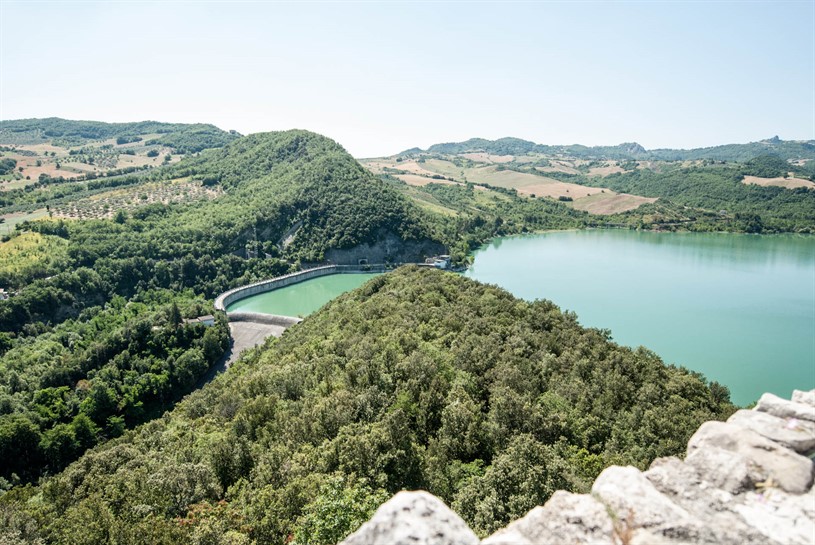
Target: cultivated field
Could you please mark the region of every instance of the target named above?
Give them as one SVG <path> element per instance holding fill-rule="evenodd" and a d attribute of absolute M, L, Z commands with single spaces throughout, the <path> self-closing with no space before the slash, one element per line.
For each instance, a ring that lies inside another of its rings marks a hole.
<path fill-rule="evenodd" d="M 591 213 L 591 214 L 604 215 L 614 214 L 636 209 L 644 204 L 656 202 L 657 198 L 649 198 L 627 194 L 618 194 L 607 190 L 604 192 L 595 194 L 573 201 L 573 208 Z"/>
<path fill-rule="evenodd" d="M 121 169 L 133 168 L 156 167 L 168 162 L 173 163 L 182 160 L 180 155 L 172 155 L 170 148 L 158 145 L 147 146 L 145 142 L 157 135 L 143 135 L 141 141 L 119 145 L 112 139 L 88 142 L 78 146 L 62 147 L 47 143 L 11 145 L 11 151 L 0 152 L 0 157 L 14 159 L 17 163 L 14 172 L 0 179 L 0 191 L 20 188 L 37 182 L 42 174 L 54 178 L 62 177 L 70 179 L 91 173 L 98 175 Z M 169 154 L 171 159 L 165 160 Z"/>
<path fill-rule="evenodd" d="M 460 156 L 475 162 L 487 163 L 489 164 L 496 163 L 500 164 L 503 163 L 507 163 L 515 161 L 515 157 L 512 155 L 496 155 L 480 152 L 473 153 L 469 153 L 461 154 Z"/>
<path fill-rule="evenodd" d="M 579 175 L 580 171 L 575 168 L 571 165 L 565 162 L 561 161 L 550 161 L 550 165 L 545 167 L 537 167 L 537 170 L 541 172 L 558 172 L 575 175 Z"/>
<path fill-rule="evenodd" d="M 55 217 L 71 219 L 112 218 L 118 210 L 132 210 L 141 206 L 157 203 L 165 204 L 191 202 L 206 199 L 212 199 L 222 194 L 222 189 L 210 187 L 203 187 L 200 182 L 183 179 L 173 181 L 159 182 L 153 182 L 132 187 L 121 188 L 96 194 L 86 198 L 54 206 L 51 211 Z"/>
<path fill-rule="evenodd" d="M 815 189 L 815 182 L 808 180 L 794 177 L 784 178 L 780 177 L 774 178 L 764 178 L 753 176 L 745 176 L 741 182 L 748 185 L 771 186 L 776 186 L 791 189 L 802 188 Z"/>
<path fill-rule="evenodd" d="M 615 162 L 611 162 L 603 166 L 597 167 L 593 167 L 589 168 L 588 175 L 591 176 L 595 176 L 604 177 L 612 174 L 625 172 L 625 170 L 619 166 L 619 164 Z"/>
<path fill-rule="evenodd" d="M 10 234 L 14 231 L 17 224 L 27 221 L 34 221 L 48 216 L 48 212 L 44 209 L 40 209 L 32 212 L 22 212 L 7 214 L 0 216 L 0 220 L 4 220 L 0 224 L 0 235 Z"/>
<path fill-rule="evenodd" d="M 203 187 L 200 182 L 194 182 L 187 179 L 181 179 L 164 182 L 153 182 L 132 187 L 126 187 L 96 194 L 86 198 L 55 206 L 50 209 L 54 217 L 70 219 L 91 219 L 111 218 L 120 210 L 132 210 L 144 205 L 158 203 L 164 204 L 196 201 L 204 199 L 213 199 L 223 192 L 219 188 Z"/>
<path fill-rule="evenodd" d="M 594 214 L 607 215 L 635 209 L 643 204 L 656 201 L 656 199 L 617 193 L 607 188 L 586 186 L 528 172 L 520 172 L 507 167 L 542 160 L 543 156 L 500 156 L 475 152 L 452 156 L 449 160 L 441 158 L 427 158 L 421 161 L 398 161 L 390 158 L 367 159 L 361 162 L 374 173 L 393 173 L 394 169 L 403 173 L 393 175 L 410 186 L 421 187 L 431 183 L 451 184 L 469 182 L 516 190 L 519 195 L 557 199 L 570 198 L 574 208 Z M 570 161 L 548 158 L 549 166 L 535 168 L 540 173 L 560 173 L 572 175 L 582 175 L 581 169 L 589 162 L 580 160 Z M 589 176 L 599 177 L 623 171 L 617 161 L 609 161 L 588 169 Z M 433 179 L 432 175 L 439 175 L 456 181 Z M 469 160 L 464 164 L 457 157 Z M 437 205 L 434 203 L 426 203 L 427 207 Z M 477 185 L 476 189 L 485 189 Z"/>
<path fill-rule="evenodd" d="M 461 185 L 457 182 L 453 182 L 448 180 L 434 179 L 426 176 L 422 176 L 414 174 L 400 174 L 394 176 L 399 180 L 403 181 L 409 185 L 416 186 L 423 186 L 433 183 L 453 185 Z"/>

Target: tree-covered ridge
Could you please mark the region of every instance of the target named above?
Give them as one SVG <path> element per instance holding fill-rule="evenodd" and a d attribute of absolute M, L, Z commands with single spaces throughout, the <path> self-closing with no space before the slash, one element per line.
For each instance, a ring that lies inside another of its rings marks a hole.
<path fill-rule="evenodd" d="M 242 204 L 229 211 L 235 215 L 245 216 L 265 237 L 276 242 L 288 229 L 301 222 L 301 226 L 287 251 L 290 256 L 307 261 L 321 261 L 328 248 L 348 248 L 364 243 L 376 242 L 383 231 L 392 231 L 405 241 L 433 237 L 432 226 L 413 204 L 358 164 L 338 143 L 308 131 L 294 130 L 283 132 L 250 135 L 220 150 L 215 150 L 183 162 L 168 171 L 166 176 L 191 176 L 205 184 L 220 184 L 231 196 L 211 204 L 221 210 L 226 199 Z M 195 211 L 188 215 L 191 221 L 207 217 Z"/>
<path fill-rule="evenodd" d="M 507 137 L 494 140 L 475 138 L 463 142 L 436 144 L 425 150 L 429 153 L 450 154 L 459 154 L 471 152 L 484 152 L 497 155 L 511 155 L 540 154 L 584 159 L 639 160 L 653 160 L 674 161 L 695 160 L 746 161 L 755 157 L 768 154 L 779 156 L 783 159 L 815 159 L 815 140 L 801 141 L 784 141 L 777 137 L 745 144 L 733 144 L 685 150 L 679 149 L 658 149 L 648 150 L 636 143 L 625 143 L 614 146 L 546 145 L 516 138 Z M 414 155 L 423 151 L 417 148 L 413 148 L 398 155 Z"/>
<path fill-rule="evenodd" d="M 0 121 L 0 143 L 9 144 L 32 144 L 46 142 L 53 142 L 59 145 L 79 145 L 86 141 L 116 138 L 118 144 L 140 141 L 139 135 L 154 134 L 161 135 L 154 142 L 173 148 L 179 153 L 192 153 L 208 148 L 221 147 L 241 136 L 233 131 L 224 131 L 210 124 L 186 124 L 149 121 L 126 123 L 109 123 L 94 121 L 81 121 L 56 118 L 35 119 L 5 120 Z"/>
<path fill-rule="evenodd" d="M 486 534 L 546 500 L 558 488 L 583 491 L 603 467 L 612 463 L 645 466 L 656 456 L 680 454 L 690 434 L 705 420 L 726 417 L 733 409 L 726 389 L 685 370 L 667 366 L 649 350 L 623 348 L 610 341 L 608 332 L 580 327 L 575 316 L 546 301 L 524 302 L 499 289 L 452 274 L 409 267 L 380 277 L 341 297 L 177 406 L 172 413 L 95 449 L 39 487 L 16 489 L 0 499 L 6 535 L 46 543 L 288 543 L 332 543 L 355 527 L 373 506 L 363 500 L 372 493 L 380 497 L 404 488 L 424 488 L 445 499 L 480 533 Z"/>
<path fill-rule="evenodd" d="M 2 339 L 9 345 L 0 363 L 0 479 L 3 486 L 36 480 L 43 473 L 57 473 L 95 444 L 122 434 L 124 430 L 158 416 L 183 395 L 191 391 L 205 371 L 221 356 L 228 344 L 229 337 L 225 320 L 220 319 L 215 326 L 185 325 L 182 318 L 212 313 L 212 306 L 188 293 L 146 292 L 129 302 L 118 296 L 106 304 L 86 309 L 79 316 L 37 336 L 10 342 L 7 336 Z"/>
<path fill-rule="evenodd" d="M 533 142 L 513 137 L 505 137 L 493 141 L 476 137 L 460 143 L 445 143 L 432 145 L 427 149 L 427 153 L 454 154 L 459 154 L 471 152 L 484 152 L 497 155 L 517 155 L 532 154 L 563 155 L 581 158 L 594 158 L 627 159 L 637 157 L 642 157 L 648 152 L 637 143 L 625 143 L 614 146 L 600 146 L 590 147 L 577 144 L 564 146 L 537 144 Z M 413 154 L 417 152 L 416 147 L 401 154 Z"/>
<path fill-rule="evenodd" d="M 68 221 L 45 220 L 28 223 L 22 227 L 64 240 L 65 270 L 44 283 L 33 274 L 48 272 L 45 268 L 19 270 L 3 277 L 12 286 L 25 286 L 17 297 L 0 302 L 0 331 L 20 331 L 26 322 L 54 322 L 91 305 L 99 304 L 96 294 L 105 301 L 116 294 L 130 297 L 142 290 L 162 288 L 178 290 L 189 288 L 207 297 L 246 282 L 286 272 L 299 261 L 322 261 L 326 249 L 347 248 L 366 242 L 375 242 L 383 231 L 390 231 L 405 239 L 436 238 L 437 225 L 397 191 L 359 166 L 337 143 L 305 130 L 247 136 L 221 150 L 212 150 L 157 171 L 149 179 L 189 177 L 201 183 L 221 185 L 226 192 L 214 200 L 187 204 L 152 204 L 128 213 L 120 211 L 113 220 Z M 102 280 L 87 288 L 65 280 L 73 270 L 85 267 L 100 273 Z M 301 225 L 286 248 L 278 244 L 285 233 L 296 224 Z M 61 308 L 69 314 L 56 316 Z"/>

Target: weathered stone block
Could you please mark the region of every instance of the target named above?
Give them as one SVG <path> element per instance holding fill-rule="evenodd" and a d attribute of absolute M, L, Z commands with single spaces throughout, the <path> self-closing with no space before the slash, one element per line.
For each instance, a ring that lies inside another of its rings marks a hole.
<path fill-rule="evenodd" d="M 373 517 L 358 530 L 343 541 L 341 545 L 479 545 L 479 539 L 460 517 L 439 499 L 425 491 L 404 491 L 398 493 L 377 509 Z"/>
<path fill-rule="evenodd" d="M 612 517 L 624 523 L 626 527 L 636 530 L 643 529 L 658 536 L 680 542 L 703 543 L 716 543 L 716 537 L 703 522 L 659 492 L 649 480 L 637 468 L 613 466 L 600 473 L 592 488 L 592 493 L 609 508 Z"/>
<path fill-rule="evenodd" d="M 781 444 L 801 454 L 807 454 L 815 449 L 815 423 L 807 420 L 800 420 L 793 418 L 781 418 L 765 412 L 750 410 L 739 410 L 730 417 L 727 422 L 753 431 L 766 438 Z"/>
<path fill-rule="evenodd" d="M 800 494 L 806 492 L 813 483 L 813 461 L 752 431 L 732 424 L 718 422 L 705 422 L 691 438 L 688 444 L 689 459 L 695 450 L 716 448 L 735 453 L 741 456 L 749 467 L 749 478 L 755 483 L 771 479 L 773 484 L 789 492 Z M 726 473 L 730 470 L 723 466 L 722 471 Z"/>
<path fill-rule="evenodd" d="M 557 491 L 543 507 L 536 507 L 525 516 L 484 540 L 481 545 L 560 545 L 564 544 L 577 545 L 615 545 L 613 523 L 604 505 L 588 495 L 578 495 L 563 491 Z"/>
<path fill-rule="evenodd" d="M 804 404 L 815 407 L 815 389 L 809 391 L 793 390 L 792 396 L 791 400 L 794 402 Z"/>
<path fill-rule="evenodd" d="M 756 406 L 755 410 L 767 413 L 782 418 L 795 418 L 801 420 L 815 421 L 815 406 L 809 404 L 786 400 L 774 395 L 770 393 L 766 393 L 761 396 Z"/>

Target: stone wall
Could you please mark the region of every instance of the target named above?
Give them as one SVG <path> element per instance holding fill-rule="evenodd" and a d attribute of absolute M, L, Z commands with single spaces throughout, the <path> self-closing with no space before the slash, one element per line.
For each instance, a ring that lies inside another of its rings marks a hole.
<path fill-rule="evenodd" d="M 381 265 L 374 265 L 363 267 L 356 266 L 328 265 L 313 268 L 250 284 L 233 289 L 223 293 L 216 298 L 214 305 L 216 310 L 225 311 L 229 305 L 237 300 L 315 278 L 332 274 L 345 273 L 385 272 L 385 267 Z M 232 313 L 230 313 L 230 321 L 232 318 Z"/>
<path fill-rule="evenodd" d="M 437 498 L 424 491 L 400 492 L 379 508 L 370 521 L 345 540 L 342 545 L 644 545 L 717 544 L 815 545 L 815 467 L 812 457 L 815 452 L 815 390 L 808 392 L 795 391 L 791 401 L 764 393 L 754 410 L 740 410 L 724 422 L 705 422 L 690 439 L 684 461 L 674 457 L 656 459 L 645 473 L 633 467 L 610 466 L 599 475 L 588 495 L 557 491 L 544 506 L 536 507 L 524 517 L 481 541 L 458 515 Z"/>

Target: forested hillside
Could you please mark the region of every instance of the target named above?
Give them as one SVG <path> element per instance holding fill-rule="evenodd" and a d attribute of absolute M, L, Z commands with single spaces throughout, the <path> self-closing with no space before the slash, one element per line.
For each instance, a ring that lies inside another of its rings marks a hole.
<path fill-rule="evenodd" d="M 692 225 L 693 230 L 722 230 L 723 225 L 732 230 L 747 232 L 815 232 L 815 190 L 806 188 L 788 189 L 781 187 L 765 187 L 741 183 L 745 174 L 774 175 L 781 169 L 773 162 L 758 162 L 754 161 L 743 166 L 729 164 L 686 167 L 668 166 L 658 170 L 638 169 L 627 172 L 611 174 L 602 179 L 602 184 L 616 191 L 639 194 L 648 197 L 659 197 L 682 206 L 713 211 L 721 211 L 719 218 L 710 218 Z M 574 183 L 593 183 L 585 179 L 574 178 Z"/>
<path fill-rule="evenodd" d="M 189 288 L 207 297 L 246 281 L 285 272 L 300 259 L 319 262 L 327 248 L 345 248 L 376 239 L 381 230 L 391 230 L 406 239 L 432 236 L 432 227 L 411 203 L 361 167 L 334 142 L 304 130 L 248 136 L 221 150 L 211 151 L 155 173 L 154 178 L 190 178 L 200 184 L 220 186 L 225 192 L 215 200 L 186 204 L 149 204 L 130 213 L 119 211 L 112 220 L 65 221 L 44 219 L 21 226 L 42 235 L 46 241 L 62 239 L 58 254 L 64 257 L 51 266 L 0 271 L 9 286 L 24 287 L 16 297 L 0 303 L 0 331 L 20 331 L 26 322 L 53 322 L 59 312 L 76 314 L 87 304 L 97 304 L 95 292 L 104 300 L 115 294 L 131 296 L 145 289 L 162 288 L 176 290 Z M 80 268 L 90 268 L 101 277 L 99 290 L 63 281 L 63 277 Z M 298 222 L 302 224 L 287 249 L 277 245 L 281 236 Z M 30 247 L 25 254 L 29 259 L 38 252 Z"/>
<path fill-rule="evenodd" d="M 645 467 L 654 457 L 681 453 L 690 434 L 705 420 L 723 418 L 733 410 L 725 387 L 707 384 L 696 374 L 668 366 L 646 349 L 631 350 L 610 342 L 606 331 L 581 328 L 573 314 L 562 312 L 549 301 L 523 302 L 502 290 L 451 274 L 410 267 L 377 278 L 337 300 L 178 405 L 173 412 L 97 448 L 38 487 L 18 488 L 0 498 L 0 513 L 6 538 L 51 543 L 286 543 L 334 543 L 361 523 L 384 497 L 403 488 L 426 488 L 452 505 L 476 531 L 486 534 L 544 501 L 557 489 L 583 490 L 604 466 L 613 463 Z"/>
<path fill-rule="evenodd" d="M 182 326 L 180 320 L 215 312 L 207 300 L 231 287 L 284 273 L 298 267 L 300 259 L 319 261 L 328 248 L 345 248 L 375 240 L 386 230 L 404 239 L 433 238 L 437 226 L 400 194 L 362 168 L 336 143 L 313 133 L 292 131 L 248 136 L 222 149 L 155 170 L 148 178 L 150 183 L 183 178 L 199 186 L 218 187 L 217 198 L 189 203 L 155 203 L 117 211 L 113 218 L 72 221 L 46 218 L 21 224 L 0 246 L 0 282 L 13 296 L 0 302 L 0 454 L 0 487 L 33 481 L 43 474 L 53 474 L 94 444 L 118 436 L 126 429 L 155 417 L 196 386 L 198 380 L 223 353 L 228 343 L 227 323 L 220 319 L 214 327 Z M 288 247 L 279 246 L 280 238 L 294 225 L 300 225 Z"/>

